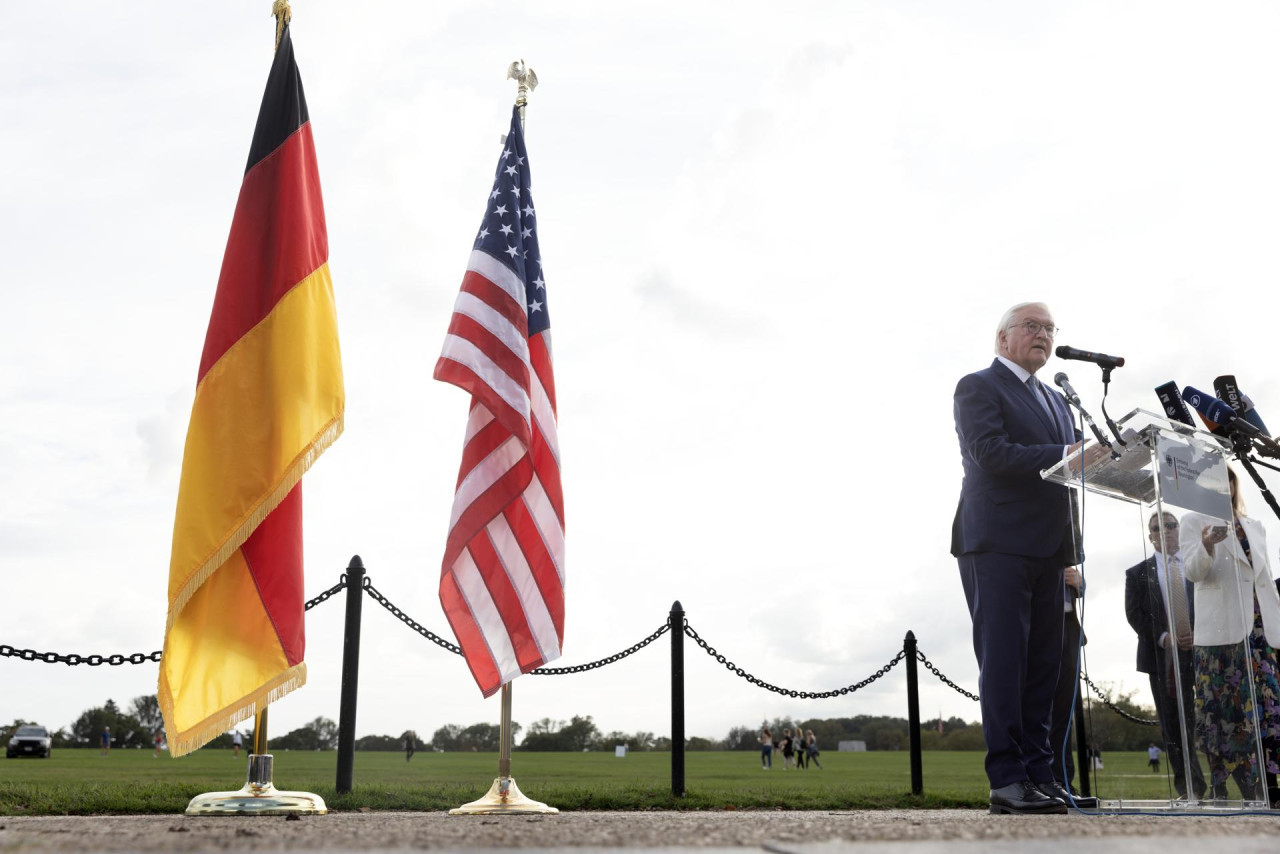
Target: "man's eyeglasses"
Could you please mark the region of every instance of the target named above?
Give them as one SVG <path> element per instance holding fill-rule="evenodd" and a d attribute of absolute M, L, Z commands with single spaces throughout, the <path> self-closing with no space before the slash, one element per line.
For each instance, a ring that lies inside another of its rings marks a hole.
<path fill-rule="evenodd" d="M 1177 523 L 1165 524 L 1165 532 L 1176 531 L 1178 527 Z M 1151 534 L 1157 535 L 1161 532 L 1159 527 L 1150 527 L 1149 530 Z"/>
<path fill-rule="evenodd" d="M 1042 324 L 1035 321 L 1028 320 L 1023 322 L 1009 327 L 1009 329 L 1020 328 L 1024 330 L 1032 337 L 1037 336 L 1042 329 L 1048 338 L 1054 339 L 1060 330 L 1060 328 L 1051 323 L 1049 324 Z"/>

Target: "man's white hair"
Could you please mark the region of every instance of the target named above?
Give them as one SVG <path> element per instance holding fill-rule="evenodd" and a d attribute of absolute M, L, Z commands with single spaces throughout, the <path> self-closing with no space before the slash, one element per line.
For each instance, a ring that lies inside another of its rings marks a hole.
<path fill-rule="evenodd" d="M 1050 314 L 1052 314 L 1047 304 L 1043 302 L 1023 302 L 1015 305 L 1006 310 L 1000 320 L 996 330 L 994 348 L 995 354 L 1000 355 L 1000 335 L 1009 328 L 1015 315 L 1022 310 L 1029 308 L 1039 308 Z"/>

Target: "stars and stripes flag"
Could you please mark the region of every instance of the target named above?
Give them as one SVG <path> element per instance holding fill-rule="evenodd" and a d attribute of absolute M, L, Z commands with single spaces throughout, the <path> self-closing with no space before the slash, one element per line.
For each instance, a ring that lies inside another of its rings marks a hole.
<path fill-rule="evenodd" d="M 438 595 L 476 683 L 487 698 L 513 678 L 560 657 L 564 619 L 564 517 L 549 321 L 528 158 L 517 108 L 513 108 L 511 125 L 434 376 L 472 394 Z"/>

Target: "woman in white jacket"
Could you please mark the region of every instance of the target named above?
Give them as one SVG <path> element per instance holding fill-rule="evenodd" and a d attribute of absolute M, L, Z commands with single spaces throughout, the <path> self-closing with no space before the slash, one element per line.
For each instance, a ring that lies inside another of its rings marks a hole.
<path fill-rule="evenodd" d="M 1186 578 L 1194 583 L 1194 640 L 1196 735 L 1210 766 L 1213 797 L 1226 798 L 1226 778 L 1234 778 L 1244 798 L 1263 798 L 1257 765 L 1256 733 L 1261 729 L 1267 772 L 1275 774 L 1280 760 L 1280 692 L 1276 648 L 1280 646 L 1280 599 L 1269 566 L 1265 531 L 1259 522 L 1246 516 L 1236 473 L 1229 469 L 1234 524 L 1229 526 L 1210 516 L 1190 512 L 1181 520 L 1181 551 Z M 1250 697 L 1246 649 L 1252 664 L 1254 694 Z M 1226 541 L 1234 535 L 1236 548 Z"/>

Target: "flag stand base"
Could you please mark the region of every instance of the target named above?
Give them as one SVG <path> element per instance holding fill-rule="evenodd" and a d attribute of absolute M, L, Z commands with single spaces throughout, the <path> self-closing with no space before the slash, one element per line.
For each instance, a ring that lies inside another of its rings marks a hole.
<path fill-rule="evenodd" d="M 322 815 L 328 812 L 326 804 L 320 796 L 307 792 L 277 790 L 272 781 L 273 755 L 250 754 L 248 780 L 243 788 L 237 791 L 214 792 L 198 795 L 191 800 L 184 813 L 189 816 L 234 815 Z"/>
<path fill-rule="evenodd" d="M 489 792 L 479 799 L 449 811 L 449 815 L 541 814 L 556 814 L 560 811 L 543 803 L 532 800 L 521 793 L 514 779 L 510 777 L 495 778 Z"/>

